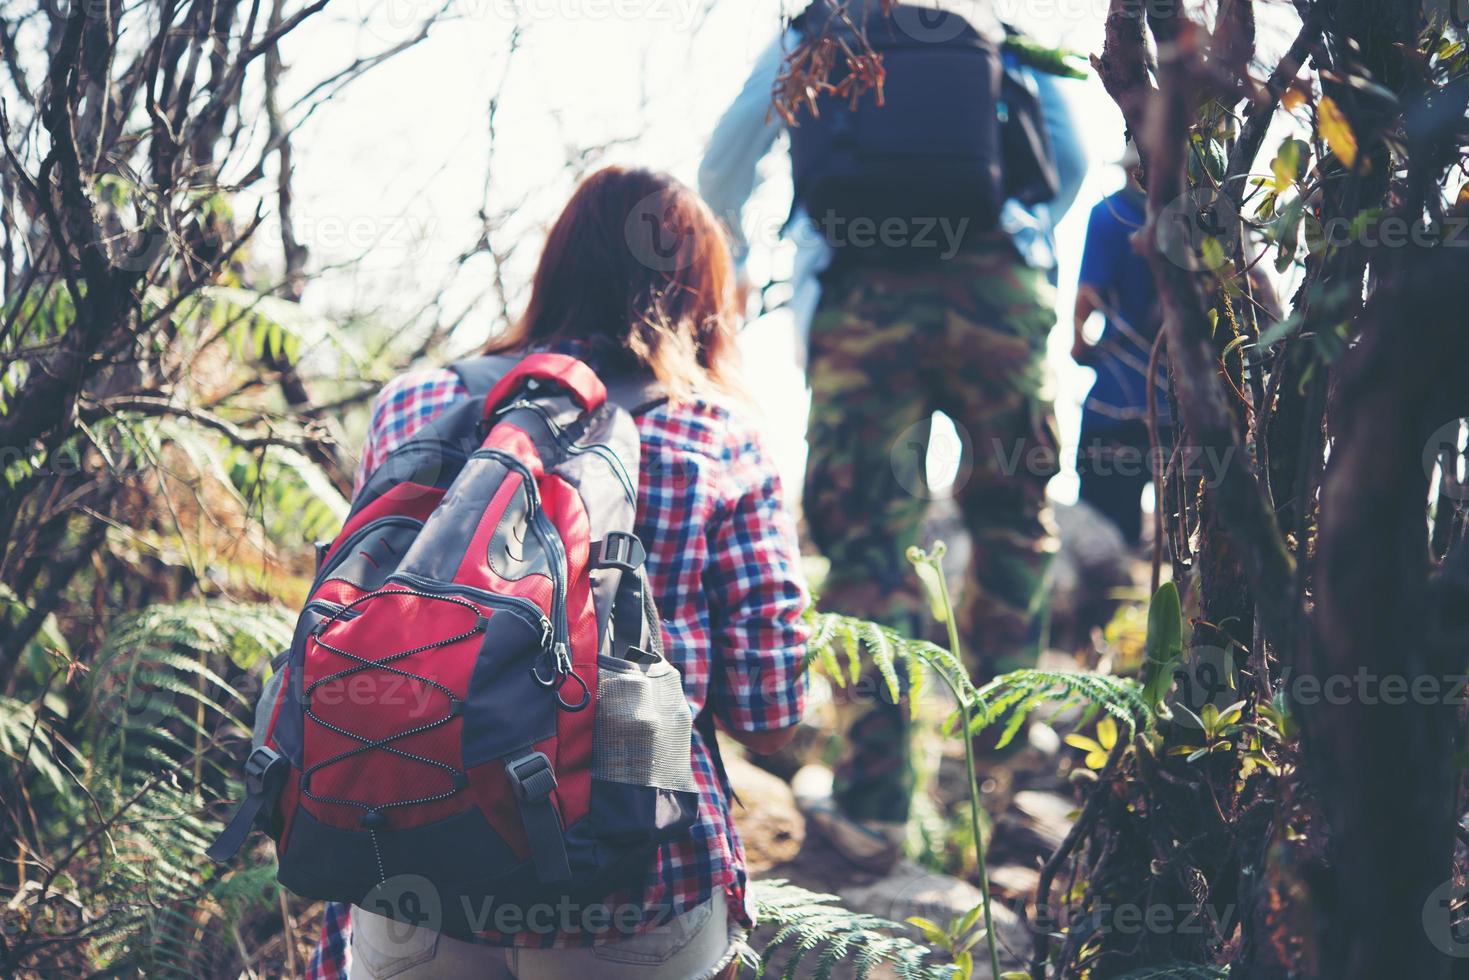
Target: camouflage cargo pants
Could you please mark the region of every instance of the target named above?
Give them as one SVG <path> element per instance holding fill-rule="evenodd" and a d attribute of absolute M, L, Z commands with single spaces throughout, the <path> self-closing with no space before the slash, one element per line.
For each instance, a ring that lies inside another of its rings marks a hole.
<path fill-rule="evenodd" d="M 804 510 L 812 541 L 832 565 L 820 598 L 823 608 L 885 623 L 912 636 L 926 636 L 932 628 L 918 581 L 904 554 L 917 540 L 931 497 L 925 478 L 930 417 L 939 410 L 953 420 L 964 448 L 953 491 L 972 541 L 972 558 L 960 601 L 960 625 L 972 671 L 983 677 L 1033 659 L 1044 572 L 1054 546 L 1045 512 L 1044 488 L 1058 466 L 1052 407 L 1041 398 L 1045 339 L 1055 320 L 1053 291 L 1043 272 L 1025 266 L 1005 242 L 920 269 L 839 268 L 828 274 L 811 333 L 810 380 L 812 395 Z M 889 703 L 882 685 L 866 684 L 848 734 L 848 753 L 837 771 L 836 802 L 849 816 L 874 820 L 905 821 L 913 788 L 906 707 Z"/>

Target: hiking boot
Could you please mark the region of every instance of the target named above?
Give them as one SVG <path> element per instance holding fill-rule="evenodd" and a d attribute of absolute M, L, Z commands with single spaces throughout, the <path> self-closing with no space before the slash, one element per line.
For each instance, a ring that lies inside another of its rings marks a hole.
<path fill-rule="evenodd" d="M 861 820 L 841 814 L 832 797 L 832 775 L 830 770 L 818 765 L 808 765 L 799 770 L 791 783 L 797 806 L 806 819 L 808 827 L 813 828 L 845 859 L 863 870 L 881 875 L 889 872 L 901 860 L 907 825 L 897 822 Z"/>

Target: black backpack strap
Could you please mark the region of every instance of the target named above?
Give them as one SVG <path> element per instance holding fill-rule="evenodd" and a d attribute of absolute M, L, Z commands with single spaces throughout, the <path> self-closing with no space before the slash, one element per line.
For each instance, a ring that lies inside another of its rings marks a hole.
<path fill-rule="evenodd" d="M 662 384 L 655 379 L 642 375 L 616 377 L 607 383 L 607 402 L 621 407 L 635 417 L 641 415 L 669 401 L 668 396 Z"/>
<path fill-rule="evenodd" d="M 518 355 L 482 355 L 458 361 L 449 365 L 448 369 L 454 372 L 469 391 L 471 397 L 483 398 L 492 390 L 496 383 L 518 364 L 521 359 Z"/>
<path fill-rule="evenodd" d="M 249 833 L 266 807 L 275 803 L 289 768 L 287 760 L 272 749 L 263 745 L 254 747 L 244 766 L 246 795 L 225 827 L 207 850 L 206 855 L 217 863 L 225 863 L 233 859 L 243 846 Z"/>
<path fill-rule="evenodd" d="M 551 763 L 544 753 L 528 748 L 505 758 L 506 773 L 515 795 L 530 848 L 532 860 L 537 876 L 543 884 L 569 880 L 571 876 L 562 825 L 550 795 L 558 784 Z"/>

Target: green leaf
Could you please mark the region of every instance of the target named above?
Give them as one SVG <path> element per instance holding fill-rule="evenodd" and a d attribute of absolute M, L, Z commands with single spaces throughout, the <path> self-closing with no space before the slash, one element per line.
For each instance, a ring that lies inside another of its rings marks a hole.
<path fill-rule="evenodd" d="M 1232 339 L 1222 350 L 1220 355 L 1221 359 L 1228 358 L 1233 352 L 1249 343 L 1250 339 L 1246 334 L 1240 334 Z"/>
<path fill-rule="evenodd" d="M 946 622 L 942 593 L 942 569 L 927 562 L 918 562 L 913 565 L 929 604 L 931 614 L 936 622 L 942 624 Z"/>
<path fill-rule="evenodd" d="M 1304 204 L 1301 197 L 1296 196 L 1278 212 L 1268 228 L 1270 236 L 1276 243 L 1278 252 L 1275 264 L 1277 271 L 1283 273 L 1293 264 L 1298 246 L 1301 220 L 1304 211 Z"/>
<path fill-rule="evenodd" d="M 1207 731 L 1208 727 L 1200 716 L 1193 711 L 1187 706 L 1181 703 L 1174 703 L 1171 707 L 1176 711 L 1180 712 L 1186 716 L 1193 724 L 1201 730 Z"/>
<path fill-rule="evenodd" d="M 1294 138 L 1286 138 L 1281 143 L 1271 164 L 1275 190 L 1281 192 L 1287 190 L 1304 174 L 1310 151 L 1309 144 L 1302 140 Z"/>
<path fill-rule="evenodd" d="M 1222 244 L 1216 237 L 1208 236 L 1201 243 L 1201 258 L 1206 267 L 1211 270 L 1218 270 L 1224 266 L 1226 258 Z"/>
<path fill-rule="evenodd" d="M 1231 725 L 1240 720 L 1247 701 L 1241 700 L 1229 706 L 1219 713 L 1218 718 L 1218 724 L 1221 728 L 1227 726 Z"/>
<path fill-rule="evenodd" d="M 1310 212 L 1303 212 L 1302 221 L 1306 246 L 1308 254 L 1315 255 L 1319 254 L 1329 245 L 1324 229 L 1316 215 Z"/>
<path fill-rule="evenodd" d="M 1144 681 L 1144 699 L 1151 708 L 1162 702 L 1173 681 L 1173 670 L 1182 657 L 1182 621 L 1181 604 L 1176 585 L 1172 582 L 1165 582 L 1157 590 L 1149 606 L 1147 635 L 1145 643 L 1146 659 Z"/>
<path fill-rule="evenodd" d="M 945 929 L 936 923 L 926 918 L 919 916 L 914 916 L 904 919 L 907 923 L 918 928 L 928 941 L 938 944 L 948 945 L 948 935 Z"/>
<path fill-rule="evenodd" d="M 1295 333 L 1305 320 L 1299 311 L 1295 311 L 1285 318 L 1271 325 L 1261 333 L 1258 343 L 1259 350 L 1263 352 L 1267 350 L 1276 343 Z"/>

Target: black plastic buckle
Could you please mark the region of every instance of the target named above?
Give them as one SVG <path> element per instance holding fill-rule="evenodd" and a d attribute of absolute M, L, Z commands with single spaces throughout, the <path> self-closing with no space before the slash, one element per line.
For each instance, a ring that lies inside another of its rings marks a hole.
<path fill-rule="evenodd" d="M 247 793 L 251 796 L 264 796 L 271 789 L 271 785 L 279 776 L 283 776 L 287 763 L 283 756 L 266 746 L 259 746 L 252 751 L 244 766 L 244 774 Z"/>
<path fill-rule="evenodd" d="M 633 533 L 614 531 L 607 534 L 602 542 L 598 565 L 602 567 L 613 567 L 628 572 L 633 572 L 645 562 L 646 552 L 639 538 Z"/>
<path fill-rule="evenodd" d="M 528 802 L 539 802 L 545 800 L 558 785 L 550 761 L 544 753 L 535 752 L 506 764 L 507 775 L 519 799 Z"/>

